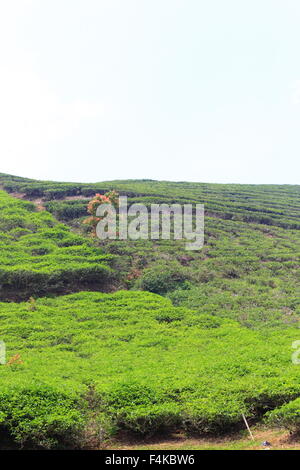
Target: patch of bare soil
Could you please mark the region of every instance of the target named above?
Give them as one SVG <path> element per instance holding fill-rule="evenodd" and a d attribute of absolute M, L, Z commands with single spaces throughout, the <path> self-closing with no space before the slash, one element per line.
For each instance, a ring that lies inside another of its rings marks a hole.
<path fill-rule="evenodd" d="M 32 201 L 35 205 L 37 209 L 39 212 L 42 211 L 46 210 L 44 205 L 44 201 L 41 199 L 34 199 L 36 200 L 32 200 Z"/>
<path fill-rule="evenodd" d="M 41 198 L 34 199 L 30 199 L 26 198 L 26 194 L 25 193 L 11 192 L 13 193 L 8 193 L 12 196 L 19 199 L 28 200 L 34 204 L 36 205 L 37 211 L 42 211 L 46 210 L 44 206 L 44 200 Z"/>

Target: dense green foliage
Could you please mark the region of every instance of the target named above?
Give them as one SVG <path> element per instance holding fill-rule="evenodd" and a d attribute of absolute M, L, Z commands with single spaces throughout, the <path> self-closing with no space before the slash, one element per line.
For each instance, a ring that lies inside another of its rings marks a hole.
<path fill-rule="evenodd" d="M 80 218 L 86 216 L 87 212 L 87 204 L 86 200 L 82 199 L 77 200 L 61 201 L 49 201 L 45 203 L 45 207 L 47 211 L 53 214 L 57 219 L 62 220 L 67 220 Z"/>
<path fill-rule="evenodd" d="M 299 368 L 291 362 L 292 342 L 299 339 L 300 289 L 300 233 L 299 228 L 300 186 L 223 185 L 145 181 L 122 181 L 92 184 L 42 182 L 0 174 L 1 186 L 23 200 L 0 193 L 0 272 L 0 300 L 30 300 L 19 304 L 1 302 L 0 307 L 0 337 L 7 345 L 8 364 L 0 366 L 0 428 L 21 443 L 46 447 L 83 446 L 95 435 L 104 437 L 124 428 L 142 435 L 176 428 L 199 433 L 219 433 L 243 426 L 242 411 L 253 421 L 268 421 L 298 431 L 300 427 L 299 412 L 300 382 Z M 111 188 L 129 196 L 129 202 L 157 203 L 202 202 L 206 208 L 204 249 L 197 251 L 186 251 L 184 241 L 118 240 L 101 241 L 89 238 L 87 227 L 80 222 L 86 217 L 87 202 L 96 192 L 103 194 Z M 121 287 L 125 290 L 115 293 L 83 292 L 65 296 L 34 299 L 34 297 L 90 290 L 113 291 Z"/>
<path fill-rule="evenodd" d="M 296 398 L 296 399 L 289 402 L 267 413 L 266 418 L 266 422 L 273 425 L 289 429 L 291 432 L 299 434 L 300 430 L 300 398 Z"/>
<path fill-rule="evenodd" d="M 24 193 L 27 198 L 44 197 L 49 200 L 75 196 L 91 197 L 96 193 L 102 193 L 113 189 L 132 198 L 138 197 L 138 202 L 164 202 L 168 203 L 177 202 L 201 202 L 205 204 L 207 215 L 229 220 L 243 221 L 253 223 L 280 226 L 286 228 L 300 229 L 299 215 L 300 203 L 300 186 L 284 185 L 236 185 L 176 182 L 170 182 L 146 180 L 132 180 L 103 182 L 94 184 L 45 182 L 27 179 L 4 174 L 0 174 L 0 181 L 6 191 Z"/>
<path fill-rule="evenodd" d="M 86 235 L 88 228 L 80 222 L 86 210 L 88 199 L 82 199 L 82 194 L 86 196 L 85 189 L 89 188 L 93 195 L 96 190 L 103 193 L 108 189 L 114 188 L 129 196 L 129 203 L 138 201 L 146 204 L 166 202 L 204 202 L 206 210 L 205 227 L 205 247 L 199 251 L 186 251 L 183 241 L 112 241 L 98 242 L 104 252 L 118 256 L 116 264 L 124 288 L 142 289 L 168 295 L 175 304 L 198 309 L 203 313 L 210 313 L 236 319 L 246 326 L 257 327 L 286 325 L 298 321 L 300 302 L 300 233 L 298 225 L 300 202 L 300 186 L 246 185 L 219 185 L 195 183 L 172 183 L 152 181 L 117 181 L 90 185 L 84 184 L 41 182 L 3 175 L 0 178 L 5 188 L 24 192 L 28 196 L 31 185 L 38 185 L 41 197 L 45 197 L 47 191 L 54 188 L 64 188 L 73 200 L 63 199 L 63 195 L 57 194 L 60 199 L 45 202 L 46 208 L 63 221 L 67 221 L 72 227 Z"/>

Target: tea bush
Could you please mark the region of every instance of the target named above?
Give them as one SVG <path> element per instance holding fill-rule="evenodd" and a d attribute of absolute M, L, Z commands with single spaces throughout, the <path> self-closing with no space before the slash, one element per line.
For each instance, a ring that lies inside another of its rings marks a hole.
<path fill-rule="evenodd" d="M 28 298 L 32 295 L 40 295 L 52 292 L 65 292 L 79 289 L 90 284 L 100 289 L 113 280 L 113 270 L 108 266 L 114 257 L 103 253 L 101 249 L 94 247 L 90 241 L 71 232 L 70 228 L 57 222 L 48 212 L 36 212 L 33 204 L 15 199 L 1 191 L 0 196 L 0 208 L 1 212 L 0 227 L 4 238 L 0 242 L 0 299 L 22 299 Z"/>
<path fill-rule="evenodd" d="M 160 294 L 164 294 L 173 290 L 174 290 L 182 285 L 191 278 L 191 276 L 186 268 L 183 268 L 180 264 L 175 262 L 171 263 L 159 263 L 155 264 L 150 267 L 145 269 L 140 280 L 137 284 L 144 290 L 151 292 Z"/>

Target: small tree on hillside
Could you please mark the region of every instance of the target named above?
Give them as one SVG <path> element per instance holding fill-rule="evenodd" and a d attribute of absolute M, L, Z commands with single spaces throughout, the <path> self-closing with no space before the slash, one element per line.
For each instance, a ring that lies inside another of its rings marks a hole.
<path fill-rule="evenodd" d="M 103 195 L 97 193 L 89 203 L 87 207 L 87 212 L 91 215 L 83 221 L 83 223 L 90 226 L 91 230 L 91 235 L 95 237 L 96 235 L 96 228 L 99 221 L 103 219 L 103 217 L 97 217 L 96 213 L 99 206 L 103 204 L 112 204 L 116 209 L 118 205 L 118 193 L 113 190 L 108 192 Z"/>

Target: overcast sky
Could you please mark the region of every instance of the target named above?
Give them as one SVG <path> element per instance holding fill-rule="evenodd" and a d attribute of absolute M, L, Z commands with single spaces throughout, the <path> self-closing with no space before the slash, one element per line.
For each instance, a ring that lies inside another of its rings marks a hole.
<path fill-rule="evenodd" d="M 144 178 L 180 181 L 255 183 L 300 183 L 300 0 L 0 0 L 0 172 L 42 179 L 94 182 L 113 179 Z"/>

